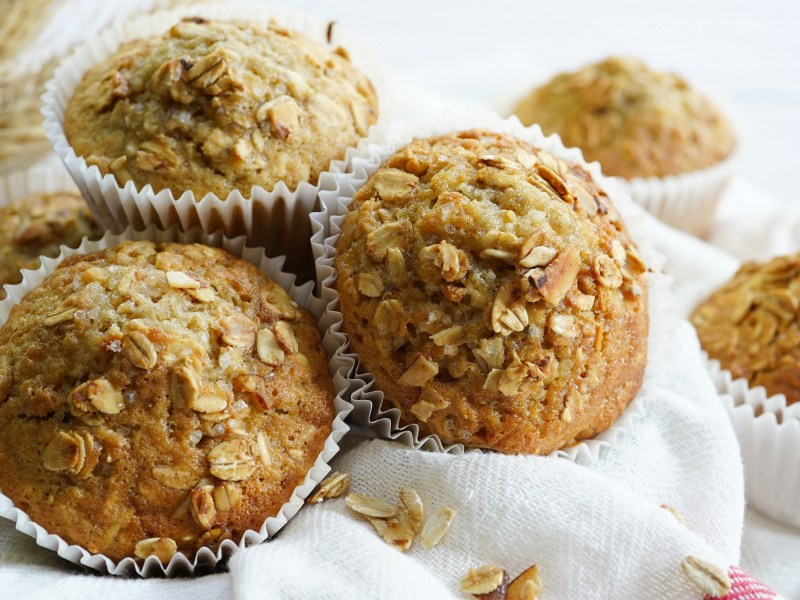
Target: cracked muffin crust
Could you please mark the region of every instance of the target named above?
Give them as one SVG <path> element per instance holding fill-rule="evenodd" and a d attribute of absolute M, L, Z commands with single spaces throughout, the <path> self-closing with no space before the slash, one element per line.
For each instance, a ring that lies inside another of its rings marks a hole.
<path fill-rule="evenodd" d="M 344 329 L 365 370 L 375 374 L 377 387 L 385 393 L 384 408 L 398 407 L 403 423 L 418 423 L 423 433 L 438 435 L 442 441 L 515 453 L 545 454 L 606 429 L 634 397 L 640 385 L 645 364 L 648 322 L 645 266 L 606 194 L 582 167 L 566 163 L 514 137 L 478 130 L 415 141 L 389 158 L 357 192 L 342 225 L 335 264 Z"/>
<path fill-rule="evenodd" d="M 281 181 L 292 191 L 304 180 L 315 184 L 318 176 L 334 160 L 343 158 L 347 148 L 355 145 L 377 119 L 378 101 L 371 82 L 350 64 L 346 50 L 331 51 L 294 32 L 273 24 L 265 25 L 237 22 L 211 22 L 198 18 L 181 21 L 163 35 L 127 43 L 109 57 L 87 71 L 68 104 L 64 124 L 65 134 L 75 151 L 104 174 L 112 173 L 120 185 L 132 180 L 139 189 L 150 183 L 156 192 L 168 188 L 178 195 L 190 188 L 198 199 L 211 192 L 223 199 L 235 189 L 248 198 L 254 184 L 270 190 Z"/>
<path fill-rule="evenodd" d="M 566 145 L 580 147 L 587 161 L 599 161 L 605 174 L 627 178 L 644 177 L 664 177 L 712 166 L 730 155 L 736 143 L 729 123 L 709 99 L 693 89 L 677 75 L 651 70 L 640 60 L 614 57 L 585 67 L 575 72 L 562 73 L 534 91 L 519 103 L 514 112 L 525 125 L 540 124 L 545 134 L 558 133 Z"/>
<path fill-rule="evenodd" d="M 238 541 L 247 529 L 259 529 L 266 518 L 274 516 L 309 472 L 330 433 L 334 417 L 333 388 L 315 319 L 253 266 L 221 250 L 199 245 L 129 242 L 107 250 L 69 258 L 16 306 L 0 332 L 0 489 L 45 529 L 91 551 L 115 559 L 154 554 L 165 563 L 178 550 L 191 558 L 201 546 L 215 547 L 226 538 Z"/>
<path fill-rule="evenodd" d="M 800 254 L 775 258 L 765 263 L 745 263 L 733 277 L 696 308 L 691 318 L 703 348 L 712 359 L 718 360 L 723 368 L 731 371 L 734 378 L 745 378 L 751 387 L 764 386 L 769 395 L 784 394 L 789 404 L 800 401 L 800 322 L 797 317 L 800 312 Z"/>
<path fill-rule="evenodd" d="M 61 244 L 76 248 L 84 237 L 99 237 L 100 231 L 83 199 L 78 193 L 68 192 L 32 194 L 0 207 L 0 285 L 19 283 L 22 279 L 20 270 L 39 268 L 41 256 L 56 257 L 59 253 Z M 5 291 L 0 286 L 0 300 L 6 297 Z"/>

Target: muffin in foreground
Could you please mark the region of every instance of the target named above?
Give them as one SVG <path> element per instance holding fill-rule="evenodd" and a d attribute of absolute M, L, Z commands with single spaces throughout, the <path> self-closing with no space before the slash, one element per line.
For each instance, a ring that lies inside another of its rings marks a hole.
<path fill-rule="evenodd" d="M 56 257 L 59 253 L 61 244 L 76 248 L 84 237 L 95 237 L 101 234 L 83 198 L 79 194 L 71 192 L 33 193 L 0 208 L 0 286 L 20 282 L 22 269 L 33 269 L 39 266 L 41 256 Z M 0 299 L 5 298 L 5 291 L 0 287 Z"/>
<path fill-rule="evenodd" d="M 69 542 L 117 560 L 154 554 L 165 563 L 177 550 L 191 558 L 200 547 L 215 547 L 226 538 L 237 540 L 249 529 L 257 530 L 286 503 L 314 463 L 330 433 L 334 416 L 332 385 L 314 317 L 291 301 L 284 291 L 251 265 L 220 250 L 198 245 L 129 242 L 110 249 L 65 260 L 42 284 L 30 291 L 14 309 L 0 332 L 0 490 L 36 522 Z"/>
<path fill-rule="evenodd" d="M 163 35 L 127 43 L 112 55 L 87 71 L 68 103 L 64 123 L 65 135 L 76 153 L 105 174 L 112 173 L 121 186 L 131 180 L 140 189 L 149 183 L 156 192 L 170 188 L 176 197 L 190 189 L 198 199 L 211 192 L 223 199 L 237 189 L 247 198 L 255 184 L 269 190 L 282 181 L 292 190 L 305 181 L 315 184 L 320 173 L 334 160 L 343 158 L 347 148 L 355 145 L 377 119 L 378 103 L 371 82 L 351 65 L 344 49 L 332 52 L 306 38 L 273 23 L 262 25 L 240 22 L 213 22 L 197 18 L 181 21 Z"/>
<path fill-rule="evenodd" d="M 784 394 L 789 404 L 800 401 L 800 295 L 800 254 L 775 258 L 765 263 L 745 263 L 732 278 L 695 309 L 691 319 L 704 350 L 735 378 L 745 378 L 751 387 L 763 386 L 769 395 Z"/>
<path fill-rule="evenodd" d="M 675 175 L 712 166 L 729 156 L 734 149 L 735 139 L 730 124 L 710 100 L 692 88 L 677 75 L 652 70 L 639 60 L 615 57 L 584 67 L 576 72 L 562 73 L 535 90 L 517 105 L 514 112 L 525 125 L 539 124 L 546 135 L 557 133 L 566 145 L 580 147 L 587 161 L 599 161 L 605 174 L 629 179 Z"/>
<path fill-rule="evenodd" d="M 424 434 L 436 434 L 443 442 L 515 453 L 548 453 L 606 429 L 636 395 L 645 367 L 648 323 L 645 267 L 609 199 L 583 167 L 568 164 L 516 138 L 479 130 L 414 141 L 386 160 L 356 194 L 342 225 L 334 263 L 344 330 L 365 371 L 375 374 L 377 388 L 384 392 L 384 408 L 399 408 L 402 424 L 417 423 Z"/>

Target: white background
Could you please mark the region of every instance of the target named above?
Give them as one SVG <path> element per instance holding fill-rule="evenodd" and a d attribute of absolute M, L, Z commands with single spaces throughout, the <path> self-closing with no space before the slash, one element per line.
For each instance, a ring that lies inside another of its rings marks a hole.
<path fill-rule="evenodd" d="M 672 70 L 728 99 L 741 115 L 747 130 L 740 172 L 745 178 L 784 201 L 800 201 L 800 2 L 793 0 L 673 0 L 669 2 L 638 0 L 481 0 L 409 0 L 388 2 L 347 0 L 278 0 L 273 3 L 310 11 L 337 22 L 370 41 L 394 73 L 415 84 L 451 96 L 493 104 L 560 70 L 573 69 L 611 54 L 628 54 L 645 59 L 655 67 Z"/>

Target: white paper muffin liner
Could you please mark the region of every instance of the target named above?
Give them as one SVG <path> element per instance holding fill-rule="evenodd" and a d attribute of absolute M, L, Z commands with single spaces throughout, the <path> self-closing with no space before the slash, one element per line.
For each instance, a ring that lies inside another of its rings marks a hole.
<path fill-rule="evenodd" d="M 255 185 L 251 190 L 236 190 L 223 199 L 211 193 L 197 199 L 192 191 L 164 189 L 156 193 L 149 184 L 138 190 L 133 180 L 120 187 L 112 174 L 102 175 L 96 166 L 88 166 L 84 157 L 78 156 L 69 143 L 63 128 L 63 121 L 69 100 L 85 72 L 111 54 L 124 42 L 163 33 L 185 16 L 199 16 L 214 20 L 243 20 L 266 23 L 273 19 L 282 25 L 330 48 L 345 46 L 353 64 L 371 80 L 378 94 L 380 117 L 372 132 L 391 115 L 393 102 L 384 68 L 370 47 L 329 21 L 279 8 L 255 4 L 226 3 L 183 7 L 129 20 L 122 25 L 108 29 L 76 49 L 56 70 L 43 95 L 43 110 L 45 132 L 85 197 L 97 219 L 108 230 L 118 232 L 131 225 L 139 231 L 155 223 L 163 230 L 177 224 L 184 232 L 197 226 L 207 233 L 221 228 L 228 237 L 247 235 L 251 243 L 265 247 L 269 256 L 287 255 L 287 270 L 311 267 L 312 261 L 307 243 L 310 233 L 307 216 L 314 208 L 320 186 L 304 181 L 293 191 L 280 181 L 271 191 Z M 350 148 L 344 159 L 331 161 L 329 172 L 342 171 L 356 148 Z M 327 40 L 329 27 L 332 27 L 331 44 Z"/>
<path fill-rule="evenodd" d="M 457 114 L 449 113 L 434 119 L 396 123 L 385 132 L 387 142 L 380 144 L 369 139 L 361 144 L 369 149 L 369 155 L 355 157 L 347 172 L 331 176 L 336 182 L 335 189 L 321 191 L 322 210 L 311 214 L 313 230 L 312 245 L 316 260 L 318 289 L 327 308 L 321 322 L 327 344 L 334 350 L 333 360 L 349 372 L 349 394 L 354 407 L 352 419 L 376 436 L 399 441 L 407 446 L 442 452 L 461 453 L 466 450 L 462 444 L 445 444 L 435 435 L 421 435 L 417 424 L 400 426 L 400 410 L 393 408 L 382 410 L 383 393 L 375 387 L 375 375 L 364 370 L 357 354 L 349 350 L 349 336 L 342 331 L 342 317 L 338 304 L 338 294 L 335 288 L 335 245 L 338 239 L 341 223 L 356 191 L 386 158 L 415 138 L 426 137 L 473 128 L 486 128 L 496 132 L 514 135 L 565 160 L 583 164 L 595 178 L 599 179 L 625 221 L 639 248 L 640 253 L 651 270 L 649 300 L 650 328 L 648 344 L 648 364 L 640 390 L 634 399 L 610 428 L 594 437 L 552 453 L 583 464 L 596 462 L 612 447 L 623 442 L 645 415 L 647 401 L 658 397 L 657 375 L 659 349 L 670 334 L 662 317 L 670 309 L 672 298 L 669 290 L 671 279 L 662 272 L 664 257 L 656 251 L 647 237 L 640 233 L 640 222 L 644 217 L 641 210 L 631 202 L 612 180 L 603 178 L 598 163 L 585 164 L 579 149 L 566 149 L 557 136 L 545 137 L 538 126 L 526 128 L 514 117 L 506 119 L 484 112 L 465 112 Z"/>
<path fill-rule="evenodd" d="M 748 504 L 775 519 L 800 527 L 800 404 L 795 403 L 788 406 L 784 394 L 769 396 L 763 386 L 751 388 L 745 378 L 734 379 L 730 371 L 723 369 L 718 360 L 708 360 L 709 372 L 731 420 L 740 445 L 745 472 L 745 484 Z"/>
<path fill-rule="evenodd" d="M 617 178 L 620 188 L 625 189 L 629 196 L 649 212 L 668 225 L 702 238 L 706 237 L 710 232 L 718 204 L 735 173 L 737 167 L 741 141 L 737 138 L 736 146 L 731 155 L 711 167 L 665 177 L 635 178 L 628 180 Z"/>
<path fill-rule="evenodd" d="M 275 516 L 266 519 L 259 530 L 247 530 L 240 540 L 224 540 L 216 552 L 206 547 L 197 552 L 193 561 L 180 552 L 174 555 L 166 567 L 153 555 L 143 561 L 129 558 L 116 562 L 102 554 L 94 554 L 79 546 L 70 544 L 62 538 L 30 520 L 26 513 L 15 507 L 11 499 L 0 493 L 0 515 L 14 522 L 18 530 L 35 539 L 38 545 L 53 551 L 66 560 L 101 572 L 116 575 L 161 576 L 189 575 L 209 572 L 221 561 L 240 549 L 263 542 L 276 534 L 302 507 L 305 499 L 330 471 L 329 463 L 339 450 L 338 442 L 350 429 L 344 421 L 353 408 L 343 395 L 347 373 L 339 365 L 338 361 L 331 360 L 329 364 L 337 392 L 334 403 L 336 413 L 331 432 L 315 462 L 303 481 Z M 291 298 L 319 319 L 325 310 L 325 303 L 312 295 L 313 282 L 296 287 L 294 275 L 282 271 L 284 257 L 267 258 L 262 248 L 248 247 L 243 236 L 231 239 L 223 236 L 221 232 L 206 234 L 197 229 L 184 233 L 174 227 L 165 232 L 152 227 L 137 233 L 130 228 L 121 234 L 108 233 L 99 241 L 84 241 L 76 250 L 63 247 L 59 258 L 42 258 L 42 266 L 37 270 L 23 270 L 23 282 L 5 287 L 9 297 L 0 302 L 0 325 L 5 323 L 13 307 L 19 303 L 28 291 L 40 284 L 58 265 L 62 260 L 72 255 L 92 252 L 117 245 L 125 240 L 148 240 L 156 242 L 197 242 L 221 248 L 255 265 L 264 274 L 285 289 Z"/>

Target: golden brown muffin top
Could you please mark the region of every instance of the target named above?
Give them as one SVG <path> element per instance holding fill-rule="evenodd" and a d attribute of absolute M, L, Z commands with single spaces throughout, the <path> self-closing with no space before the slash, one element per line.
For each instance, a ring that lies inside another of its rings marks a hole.
<path fill-rule="evenodd" d="M 650 69 L 641 61 L 629 58 L 610 58 L 574 72 L 562 73 L 534 91 L 519 103 L 514 112 L 526 126 L 537 122 L 546 134 L 558 133 L 566 145 L 580 147 L 587 161 L 599 161 L 605 174 L 628 178 L 673 175 L 712 166 L 727 157 L 733 150 L 735 143 L 733 132 L 727 120 L 707 98 L 693 89 L 680 76 Z"/>
<path fill-rule="evenodd" d="M 278 285 L 264 277 L 255 267 L 221 250 L 198 245 L 129 242 L 107 250 L 68 258 L 39 286 L 27 293 L 0 331 L 0 489 L 45 529 L 89 550 L 117 559 L 154 553 L 166 562 L 177 549 L 192 557 L 200 546 L 215 546 L 228 537 L 237 541 L 247 529 L 259 529 L 266 518 L 275 515 L 314 464 L 334 421 L 333 390 L 315 319 L 296 305 Z"/>
<path fill-rule="evenodd" d="M 281 180 L 292 190 L 305 180 L 315 184 L 318 176 L 334 160 L 343 158 L 347 148 L 355 145 L 377 119 L 378 100 L 371 82 L 350 64 L 345 50 L 331 51 L 294 32 L 278 26 L 185 19 L 163 35 L 127 43 L 109 57 L 87 71 L 70 100 L 65 116 L 65 132 L 72 147 L 92 165 L 97 165 L 103 174 L 113 173 L 120 185 L 132 180 L 140 189 L 150 183 L 156 192 L 169 187 L 177 196 L 190 188 L 198 199 L 210 192 L 224 199 L 234 189 L 249 197 L 252 186 L 259 185 L 270 191 Z"/>
<path fill-rule="evenodd" d="M 39 267 L 41 256 L 56 257 L 59 253 L 61 244 L 76 248 L 84 237 L 97 238 L 101 233 L 83 199 L 78 193 L 66 192 L 32 194 L 0 207 L 0 286 L 21 282 L 21 269 L 34 269 Z M 0 287 L 0 299 L 5 298 L 5 291 Z"/>
<path fill-rule="evenodd" d="M 789 403 L 800 401 L 800 288 L 800 255 L 775 258 L 765 263 L 745 263 L 732 278 L 695 309 L 691 319 L 697 330 L 702 347 L 712 359 L 718 360 L 723 368 L 729 370 L 735 378 L 746 378 L 751 386 L 764 386 L 769 394 L 785 394 Z"/>
<path fill-rule="evenodd" d="M 437 434 L 445 443 L 461 443 L 509 452 L 546 453 L 607 427 L 638 389 L 645 358 L 647 332 L 645 267 L 605 193 L 582 167 L 569 164 L 514 137 L 478 130 L 413 141 L 387 160 L 357 192 L 345 218 L 337 245 L 336 269 L 344 326 L 365 370 L 373 372 L 386 397 L 385 407 L 399 407 L 404 423 L 418 422 L 424 432 Z"/>

